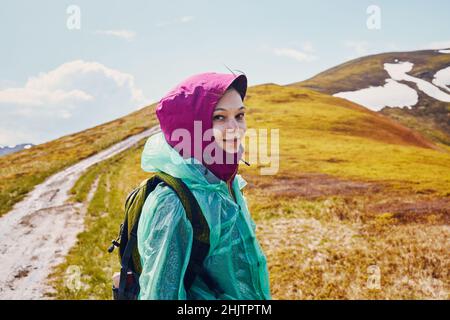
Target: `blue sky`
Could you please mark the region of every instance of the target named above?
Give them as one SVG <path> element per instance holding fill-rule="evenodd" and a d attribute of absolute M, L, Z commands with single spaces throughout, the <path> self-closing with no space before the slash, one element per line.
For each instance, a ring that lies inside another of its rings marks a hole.
<path fill-rule="evenodd" d="M 40 143 L 108 121 L 126 114 L 150 102 L 155 102 L 180 81 L 193 74 L 207 71 L 228 72 L 225 66 L 246 72 L 250 86 L 268 82 L 284 84 L 303 80 L 349 59 L 369 54 L 390 51 L 407 51 L 427 48 L 450 47 L 450 0 L 421 1 L 372 1 L 358 0 L 274 1 L 240 0 L 216 1 L 212 0 L 170 1 L 80 1 L 10 1 L 0 3 L 0 144 L 4 145 L 25 142 Z M 367 27 L 366 22 L 369 16 L 366 11 L 370 5 L 377 5 L 381 13 L 381 28 L 373 30 Z M 80 29 L 69 30 L 66 22 L 72 15 L 65 12 L 70 5 L 76 5 L 80 12 Z"/>

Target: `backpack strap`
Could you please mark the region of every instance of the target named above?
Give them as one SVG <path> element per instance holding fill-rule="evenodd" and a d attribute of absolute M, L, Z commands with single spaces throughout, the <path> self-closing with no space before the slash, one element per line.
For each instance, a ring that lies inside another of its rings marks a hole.
<path fill-rule="evenodd" d="M 163 172 L 157 172 L 156 176 L 174 190 L 181 201 L 193 229 L 193 240 L 190 258 L 185 275 L 184 280 L 185 289 L 188 290 L 192 285 L 197 275 L 201 276 L 208 288 L 211 290 L 218 296 L 223 292 L 216 283 L 210 276 L 203 267 L 203 263 L 209 252 L 210 246 L 210 230 L 207 222 L 195 197 L 186 185 L 181 179 L 173 177 Z"/>
<path fill-rule="evenodd" d="M 121 225 L 120 236 L 122 242 L 126 243 L 124 248 L 119 245 L 122 249 L 119 253 L 121 264 L 121 269 L 119 281 L 118 294 L 117 296 L 118 300 L 135 300 L 138 293 L 138 288 L 134 288 L 134 290 L 126 290 L 128 278 L 128 273 L 131 272 L 136 280 L 137 282 L 142 269 L 141 267 L 139 254 L 137 246 L 137 231 L 142 208 L 132 216 L 128 210 L 130 205 L 132 204 L 136 197 L 139 197 L 141 189 L 145 186 L 145 191 L 142 199 L 141 200 L 143 204 L 150 193 L 156 186 L 159 182 L 159 180 L 153 176 L 141 182 L 140 186 L 136 188 L 126 197 L 125 206 L 126 215 L 124 221 Z M 109 251 L 112 252 L 113 248 Z"/>
<path fill-rule="evenodd" d="M 119 284 L 118 292 L 118 296 L 120 300 L 125 300 L 134 299 L 137 292 L 125 292 L 126 285 L 128 273 L 132 269 L 129 264 L 132 260 L 133 249 L 137 247 L 137 234 L 138 222 L 133 227 L 130 234 L 124 251 L 121 260 L 121 268 Z M 133 272 L 136 279 L 139 277 L 134 270 L 130 272 Z"/>

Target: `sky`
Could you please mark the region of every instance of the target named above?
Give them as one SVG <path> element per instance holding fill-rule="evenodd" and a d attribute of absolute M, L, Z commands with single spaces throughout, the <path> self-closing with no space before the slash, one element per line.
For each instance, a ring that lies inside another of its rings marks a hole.
<path fill-rule="evenodd" d="M 0 4 L 0 145 L 14 145 L 20 143 L 41 143 L 115 119 L 159 100 L 175 85 L 193 74 L 211 71 L 229 73 L 227 68 L 244 72 L 248 76 L 249 86 L 265 83 L 287 84 L 307 79 L 324 70 L 357 57 L 383 52 L 446 48 L 450 47 L 450 1 L 446 0 L 389 0 L 372 1 L 358 0 L 273 1 L 257 0 L 197 0 L 183 1 L 177 0 L 155 1 L 150 0 L 106 1 L 3 0 Z"/>

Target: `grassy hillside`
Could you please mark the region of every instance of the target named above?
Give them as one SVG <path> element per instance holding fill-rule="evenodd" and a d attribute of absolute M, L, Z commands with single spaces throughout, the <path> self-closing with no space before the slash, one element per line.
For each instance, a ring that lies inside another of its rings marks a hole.
<path fill-rule="evenodd" d="M 383 86 L 389 75 L 384 69 L 384 63 L 395 63 L 395 61 L 408 61 L 414 63 L 414 69 L 407 74 L 431 82 L 436 72 L 450 66 L 450 54 L 443 54 L 433 50 L 421 50 L 423 51 L 385 53 L 358 58 L 329 69 L 307 80 L 290 84 L 289 86 L 311 89 L 331 95 L 340 92 L 360 90 L 372 86 Z M 411 109 L 405 108 L 385 108 L 381 112 L 391 117 L 397 121 L 420 132 L 429 139 L 450 146 L 450 104 L 432 99 L 418 90 L 419 96 L 419 103 Z M 415 84 L 404 82 L 416 90 Z"/>
<path fill-rule="evenodd" d="M 153 116 L 155 105 L 134 112 L 126 116 L 71 135 L 67 135 L 52 141 L 38 145 L 26 150 L 0 157 L 0 216 L 11 210 L 14 204 L 22 199 L 36 185 L 42 182 L 51 175 L 120 141 L 128 137 L 139 133 L 158 123 Z"/>
<path fill-rule="evenodd" d="M 421 136 L 381 115 L 344 100 L 308 90 L 274 85 L 262 85 L 249 88 L 246 115 L 249 128 L 271 128 L 280 130 L 280 168 L 276 176 L 260 176 L 260 165 L 240 166 L 240 172 L 248 182 L 245 192 L 251 213 L 257 224 L 257 236 L 268 258 L 272 294 L 274 299 L 433 298 L 448 298 L 450 284 L 448 274 L 450 263 L 447 252 L 450 238 L 448 227 L 450 202 L 450 154 L 439 150 Z M 111 274 L 118 270 L 117 254 L 109 255 L 106 250 L 122 219 L 123 203 L 128 192 L 149 174 L 140 169 L 140 158 L 145 140 L 138 145 L 92 168 L 82 176 L 73 189 L 74 200 L 85 201 L 90 186 L 98 179 L 98 187 L 89 205 L 85 231 L 79 235 L 77 244 L 70 252 L 65 263 L 58 267 L 52 277 L 53 298 L 110 299 Z M 80 287 L 76 290 L 70 289 L 65 283 L 69 266 L 81 267 Z M 379 279 L 379 286 L 369 285 L 374 277 Z"/>
<path fill-rule="evenodd" d="M 319 172 L 349 178 L 383 181 L 399 187 L 407 185 L 417 190 L 431 189 L 445 195 L 450 191 L 449 168 L 449 153 L 435 151 L 434 146 L 418 134 L 396 123 L 382 115 L 368 110 L 348 101 L 308 90 L 271 85 L 257 87 L 252 90 L 247 103 L 251 106 L 249 114 L 250 124 L 259 127 L 280 128 L 280 175 L 291 177 L 303 172 Z M 256 173 L 257 167 L 248 171 Z"/>

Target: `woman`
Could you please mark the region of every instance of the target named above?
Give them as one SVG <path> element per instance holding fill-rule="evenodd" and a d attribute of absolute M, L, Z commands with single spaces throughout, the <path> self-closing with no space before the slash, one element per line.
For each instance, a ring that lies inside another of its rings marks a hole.
<path fill-rule="evenodd" d="M 241 142 L 246 129 L 243 101 L 247 90 L 247 79 L 245 75 L 205 73 L 190 77 L 171 90 L 159 103 L 156 112 L 162 131 L 148 138 L 142 154 L 141 165 L 144 171 L 153 172 L 161 171 L 183 180 L 197 200 L 210 228 L 210 251 L 204 262 L 204 268 L 223 293 L 219 296 L 210 290 L 201 277 L 196 277 L 189 290 L 185 290 L 183 281 L 190 255 L 192 243 L 192 227 L 178 198 L 172 189 L 161 183 L 150 194 L 144 203 L 138 229 L 138 247 L 141 258 L 142 270 L 140 278 L 140 299 L 255 299 L 271 299 L 266 258 L 255 236 L 255 224 L 248 211 L 246 200 L 241 191 L 247 183 L 237 172 L 243 149 Z"/>

